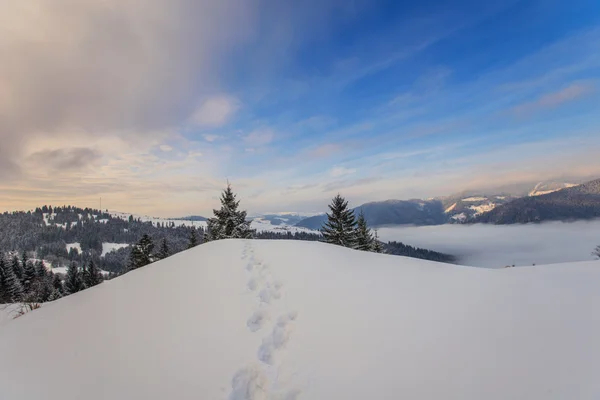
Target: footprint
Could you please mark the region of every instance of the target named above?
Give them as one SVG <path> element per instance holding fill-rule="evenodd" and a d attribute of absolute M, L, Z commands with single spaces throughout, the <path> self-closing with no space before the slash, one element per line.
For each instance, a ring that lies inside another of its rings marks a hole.
<path fill-rule="evenodd" d="M 270 335 L 263 339 L 262 343 L 258 351 L 258 356 L 259 360 L 269 365 L 273 365 L 276 352 L 284 347 L 290 339 L 291 329 L 289 323 L 296 320 L 298 313 L 294 311 L 279 318 L 277 323 L 273 329 Z"/>
<path fill-rule="evenodd" d="M 231 382 L 232 390 L 228 400 L 269 400 L 268 385 L 268 379 L 266 375 L 259 366 L 250 366 L 245 368 L 238 370 L 233 377 Z"/>
<path fill-rule="evenodd" d="M 258 290 L 257 289 L 259 284 L 258 281 L 254 278 L 252 278 L 248 281 L 247 285 L 248 289 L 252 291 Z"/>
<path fill-rule="evenodd" d="M 255 332 L 261 329 L 268 320 L 270 316 L 266 310 L 256 310 L 253 314 L 247 321 L 247 326 L 250 331 Z"/>

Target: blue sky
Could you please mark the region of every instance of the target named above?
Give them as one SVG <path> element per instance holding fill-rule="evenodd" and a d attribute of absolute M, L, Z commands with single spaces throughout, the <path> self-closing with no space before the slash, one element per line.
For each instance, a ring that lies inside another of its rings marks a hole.
<path fill-rule="evenodd" d="M 54 61 L 46 70 L 56 71 L 59 83 L 37 86 L 55 112 L 31 124 L 31 114 L 39 115 L 40 100 L 24 97 L 17 107 L 6 107 L 13 133 L 33 140 L 12 140 L 28 163 L 6 161 L 2 168 L 7 176 L 21 176 L 19 185 L 6 183 L 3 202 L 6 209 L 33 196 L 51 202 L 94 202 L 101 194 L 113 208 L 158 214 L 207 213 L 213 207 L 219 189 L 229 178 L 251 211 L 320 211 L 338 190 L 357 205 L 365 201 L 443 195 L 465 189 L 549 179 L 593 177 L 600 173 L 599 148 L 600 3 L 596 1 L 425 1 L 415 2 L 393 1 L 221 2 L 173 2 L 167 10 L 165 2 L 130 0 L 107 9 L 80 6 L 75 14 L 80 19 L 95 18 L 83 35 L 66 27 L 73 5 L 70 1 L 42 21 L 42 27 L 61 26 L 61 35 L 96 39 L 53 49 L 50 41 L 26 54 L 15 45 L 41 32 L 13 29 L 14 35 L 4 39 L 24 62 L 51 50 L 71 63 Z M 0 72 L 16 82 L 40 80 L 41 71 L 24 68 Z M 53 173 L 31 173 L 36 161 L 66 176 L 63 182 L 49 181 Z M 28 88 L 9 84 L 4 92 L 21 96 Z M 30 15 L 31 10 L 15 10 L 14 14 Z M 50 9 L 47 1 L 36 0 Z"/>

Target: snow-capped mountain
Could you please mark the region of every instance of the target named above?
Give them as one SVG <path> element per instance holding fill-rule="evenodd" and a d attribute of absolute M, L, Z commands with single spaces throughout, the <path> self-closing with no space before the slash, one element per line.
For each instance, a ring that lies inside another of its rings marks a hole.
<path fill-rule="evenodd" d="M 536 399 L 555 400 L 600 398 L 597 377 L 600 373 L 599 269 L 596 262 L 488 270 L 357 251 L 322 243 L 295 241 L 223 240 L 204 244 L 52 303 L 11 321 L 0 319 L 0 398 L 13 400 L 198 399 L 248 400 L 253 399 L 354 399 L 475 400 Z"/>
<path fill-rule="evenodd" d="M 447 222 L 452 223 L 461 223 L 469 221 L 482 214 L 490 211 L 498 206 L 509 202 L 517 197 L 505 193 L 494 195 L 467 193 L 463 193 L 440 199 L 444 207 L 444 212 L 447 217 Z"/>
<path fill-rule="evenodd" d="M 578 185 L 574 183 L 554 182 L 540 182 L 534 187 L 532 191 L 529 192 L 528 196 L 537 196 L 546 194 L 554 192 L 563 189 L 573 187 Z"/>

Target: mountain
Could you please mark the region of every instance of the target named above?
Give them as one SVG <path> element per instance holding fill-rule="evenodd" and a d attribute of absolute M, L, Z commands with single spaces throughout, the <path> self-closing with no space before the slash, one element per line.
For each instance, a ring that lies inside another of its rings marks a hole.
<path fill-rule="evenodd" d="M 461 193 L 446 197 L 441 199 L 447 219 L 448 223 L 463 223 L 469 221 L 478 216 L 484 213 L 492 210 L 499 205 L 507 203 L 515 198 L 514 196 L 506 193 L 502 193 L 490 195 L 470 192 L 472 193 Z"/>
<path fill-rule="evenodd" d="M 524 197 L 533 197 L 551 193 L 562 189 L 576 186 L 576 184 L 556 181 L 542 181 L 542 182 L 507 185 L 481 191 L 471 190 L 425 200 L 420 199 L 404 200 L 391 200 L 366 203 L 354 209 L 357 214 L 362 207 L 368 222 L 371 226 L 396 225 L 408 224 L 420 226 L 450 223 L 467 223 L 475 221 L 481 216 L 516 199 Z M 325 213 L 300 220 L 295 226 L 316 230 L 320 229 L 327 218 Z"/>
<path fill-rule="evenodd" d="M 13 400 L 198 399 L 293 399 L 470 400 L 539 399 L 552 400 L 600 398 L 597 377 L 600 373 L 600 319 L 596 316 L 600 305 L 598 262 L 486 270 L 350 250 L 345 248 L 315 242 L 223 240 L 202 245 L 37 309 L 0 327 L 0 398 Z"/>
<path fill-rule="evenodd" d="M 172 220 L 173 220 L 182 221 L 180 220 L 189 221 L 206 221 L 207 219 L 207 218 L 200 216 L 190 215 L 192 216 L 188 216 L 179 218 L 172 218 Z"/>
<path fill-rule="evenodd" d="M 533 190 L 528 193 L 528 196 L 537 196 L 546 194 L 554 192 L 563 189 L 573 187 L 578 185 L 573 183 L 555 182 L 539 182 L 533 189 Z"/>
<path fill-rule="evenodd" d="M 544 194 L 515 199 L 475 218 L 473 222 L 504 224 L 538 222 L 554 220 L 566 220 L 589 219 L 600 217 L 600 178 L 581 185 L 574 186 Z"/>
<path fill-rule="evenodd" d="M 442 204 L 439 200 L 421 200 L 417 199 L 404 201 L 400 200 L 390 200 L 378 202 L 372 202 L 366 203 L 353 209 L 357 216 L 362 210 L 369 225 L 373 227 L 392 224 L 436 225 L 445 223 L 446 221 Z M 314 216 L 301 220 L 296 226 L 312 229 L 320 229 L 328 217 L 324 214 Z"/>

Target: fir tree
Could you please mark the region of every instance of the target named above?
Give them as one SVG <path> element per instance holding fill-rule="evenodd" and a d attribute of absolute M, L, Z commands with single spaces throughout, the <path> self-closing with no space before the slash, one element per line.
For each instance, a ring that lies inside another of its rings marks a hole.
<path fill-rule="evenodd" d="M 32 261 L 28 260 L 24 257 L 22 259 L 26 260 L 25 264 L 23 266 L 24 273 L 23 274 L 24 287 L 27 292 L 30 291 L 34 283 L 34 281 L 37 275 L 36 272 L 34 264 Z"/>
<path fill-rule="evenodd" d="M 91 260 L 88 265 L 84 270 L 83 275 L 83 279 L 86 289 L 97 285 L 103 281 L 102 275 L 100 271 L 96 266 L 96 264 Z"/>
<path fill-rule="evenodd" d="M 221 209 L 212 211 L 216 217 L 207 219 L 207 233 L 205 237 L 207 241 L 212 240 L 216 240 L 230 238 L 252 238 L 253 232 L 250 228 L 250 222 L 245 220 L 247 215 L 246 211 L 238 211 L 239 203 L 229 184 L 228 184 L 221 197 Z"/>
<path fill-rule="evenodd" d="M 383 253 L 384 251 L 383 245 L 382 244 L 379 240 L 378 233 L 376 229 L 375 232 L 373 244 L 373 251 L 377 253 Z"/>
<path fill-rule="evenodd" d="M 2 288 L 4 295 L 2 300 L 13 303 L 21 301 L 23 296 L 23 289 L 19 280 L 15 274 L 12 268 L 5 263 L 5 262 L 2 256 L 0 259 L 0 276 L 1 280 L 0 284 Z"/>
<path fill-rule="evenodd" d="M 75 293 L 84 289 L 84 283 L 82 278 L 82 274 L 77 264 L 73 262 L 67 269 L 67 272 L 64 285 L 66 295 L 67 294 L 71 294 Z"/>
<path fill-rule="evenodd" d="M 159 251 L 157 255 L 157 258 L 161 260 L 166 258 L 170 256 L 170 251 L 166 238 L 163 238 Z"/>
<path fill-rule="evenodd" d="M 375 242 L 372 234 L 370 229 L 367 224 L 364 214 L 361 209 L 361 211 L 357 220 L 357 227 L 355 232 L 356 238 L 355 249 L 365 251 L 373 251 Z"/>
<path fill-rule="evenodd" d="M 20 263 L 18 257 L 15 255 L 12 259 L 12 266 L 11 264 L 14 273 L 22 284 L 23 284 L 24 280 L 24 272 L 23 268 Z"/>
<path fill-rule="evenodd" d="M 132 247 L 130 256 L 129 269 L 131 270 L 139 268 L 149 264 L 154 261 L 153 253 L 154 245 L 151 238 L 145 233 L 140 240 L 136 245 Z"/>
<path fill-rule="evenodd" d="M 600 245 L 595 248 L 595 249 L 592 253 L 592 255 L 600 259 Z"/>
<path fill-rule="evenodd" d="M 52 283 L 52 278 L 48 276 L 44 276 L 43 278 L 38 278 L 35 285 L 35 292 L 37 299 L 37 301 L 41 302 L 45 302 L 49 301 L 54 290 Z"/>
<path fill-rule="evenodd" d="M 41 278 L 45 278 L 48 274 L 48 272 L 44 265 L 43 261 L 39 260 L 37 262 L 36 260 L 35 267 L 36 277 Z"/>
<path fill-rule="evenodd" d="M 188 247 L 188 249 L 195 247 L 198 245 L 198 240 L 195 227 L 192 227 L 191 229 Z"/>
<path fill-rule="evenodd" d="M 63 292 L 64 294 L 64 289 L 62 280 L 58 274 L 53 274 L 52 281 L 52 285 L 55 291 L 56 291 L 62 296 Z"/>
<path fill-rule="evenodd" d="M 329 206 L 331 212 L 327 214 L 328 219 L 321 231 L 325 242 L 348 247 L 354 247 L 356 242 L 356 235 L 355 231 L 356 227 L 356 222 L 354 214 L 352 210 L 348 209 L 348 202 L 338 194 L 334 198 Z"/>

